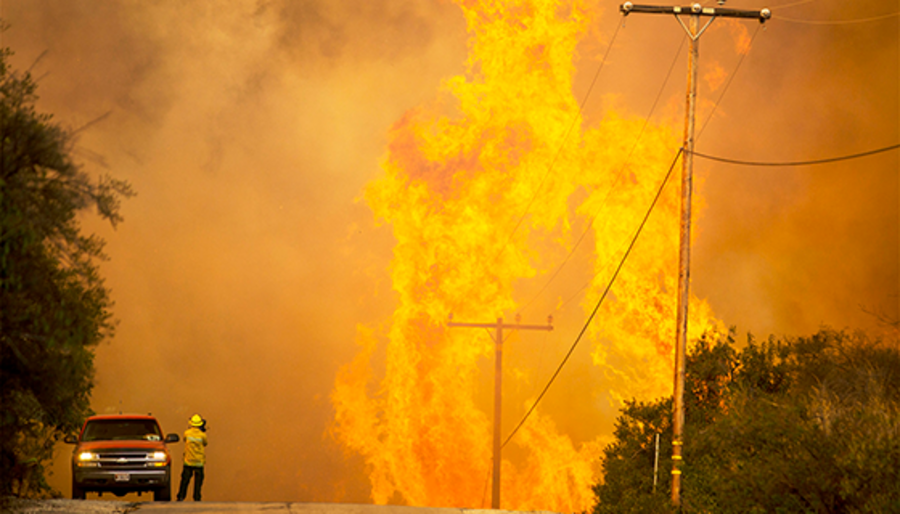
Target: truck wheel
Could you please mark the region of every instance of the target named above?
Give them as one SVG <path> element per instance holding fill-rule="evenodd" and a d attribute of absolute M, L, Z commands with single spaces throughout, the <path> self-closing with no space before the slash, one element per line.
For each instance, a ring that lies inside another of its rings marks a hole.
<path fill-rule="evenodd" d="M 82 500 L 86 498 L 86 493 L 84 489 L 83 489 L 73 482 L 72 487 L 72 499 L 80 499 Z"/>
<path fill-rule="evenodd" d="M 171 501 L 171 490 L 169 484 L 154 491 L 154 501 Z"/>

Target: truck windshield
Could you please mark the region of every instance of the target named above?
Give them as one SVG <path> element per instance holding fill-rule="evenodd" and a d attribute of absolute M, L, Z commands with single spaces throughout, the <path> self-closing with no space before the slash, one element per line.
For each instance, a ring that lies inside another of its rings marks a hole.
<path fill-rule="evenodd" d="M 161 432 L 157 423 L 152 420 L 135 419 L 131 420 L 120 420 L 94 420 L 89 422 L 84 430 L 82 441 L 123 440 L 152 440 L 157 441 L 161 439 Z"/>

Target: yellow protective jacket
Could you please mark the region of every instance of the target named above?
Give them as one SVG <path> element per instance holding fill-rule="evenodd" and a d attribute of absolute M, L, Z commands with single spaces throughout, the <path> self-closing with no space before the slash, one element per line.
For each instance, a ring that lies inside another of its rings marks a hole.
<path fill-rule="evenodd" d="M 184 454 L 184 464 L 196 467 L 204 467 L 206 459 L 205 451 L 208 441 L 206 434 L 198 428 L 192 427 L 184 432 L 185 449 Z"/>

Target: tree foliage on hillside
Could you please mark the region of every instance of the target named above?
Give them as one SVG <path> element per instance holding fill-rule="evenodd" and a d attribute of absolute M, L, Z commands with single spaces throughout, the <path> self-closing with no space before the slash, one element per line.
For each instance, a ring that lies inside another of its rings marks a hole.
<path fill-rule="evenodd" d="M 94 181 L 72 158 L 73 135 L 52 122 L 51 115 L 35 111 L 36 85 L 29 73 L 16 72 L 9 66 L 10 49 L 0 49 L 0 246 L 0 495 L 34 496 L 49 493 L 43 474 L 43 464 L 52 458 L 53 445 L 64 434 L 78 429 L 88 413 L 93 374 L 93 346 L 112 334 L 111 300 L 97 269 L 97 261 L 104 258 L 102 239 L 83 235 L 77 217 L 92 208 L 115 226 L 121 219 L 118 211 L 120 198 L 132 195 L 129 184 L 106 177 Z"/>
<path fill-rule="evenodd" d="M 686 415 L 682 504 L 684 512 L 900 512 L 900 371 L 900 351 L 895 342 L 871 341 L 864 335 L 824 329 L 810 337 L 756 343 L 750 336 L 746 345 L 738 350 L 732 334 L 720 341 L 701 340 L 689 354 L 686 364 Z M 602 482 L 594 487 L 598 502 L 593 512 L 663 512 L 673 510 L 669 501 L 671 460 L 671 398 L 648 403 L 633 402 L 626 405 L 616 423 L 615 442 L 605 449 Z M 661 433 L 659 483 L 653 491 L 654 434 Z"/>

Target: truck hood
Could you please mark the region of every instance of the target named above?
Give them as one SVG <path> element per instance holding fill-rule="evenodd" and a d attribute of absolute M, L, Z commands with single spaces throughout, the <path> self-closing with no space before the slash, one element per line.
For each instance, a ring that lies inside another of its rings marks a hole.
<path fill-rule="evenodd" d="M 108 449 L 121 449 L 125 448 L 132 449 L 161 450 L 165 450 L 166 446 L 163 441 L 131 440 L 106 440 L 102 441 L 80 442 L 77 447 L 77 451 L 90 451 Z"/>

